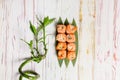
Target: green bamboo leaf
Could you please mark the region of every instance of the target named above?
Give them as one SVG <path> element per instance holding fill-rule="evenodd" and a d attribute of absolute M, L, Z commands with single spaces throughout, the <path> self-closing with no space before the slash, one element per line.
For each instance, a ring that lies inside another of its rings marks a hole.
<path fill-rule="evenodd" d="M 55 19 L 56 18 L 49 19 L 48 15 L 47 17 L 45 17 L 43 22 L 44 26 L 46 26 L 52 23 Z"/>
<path fill-rule="evenodd" d="M 59 66 L 61 67 L 63 62 L 63 59 L 58 59 Z M 58 25 L 59 24 L 63 24 L 61 17 L 60 16 L 57 24 Z M 55 44 L 57 47 L 58 42 L 56 40 Z M 56 49 L 56 57 L 58 52 Z M 57 36 L 57 32 L 56 30 L 56 34 Z"/>
<path fill-rule="evenodd" d="M 34 25 L 30 22 L 29 21 L 30 25 L 30 29 L 35 36 L 37 32 L 37 31 Z"/>
<path fill-rule="evenodd" d="M 41 25 L 43 25 L 43 23 L 38 17 L 37 15 L 36 18 Z"/>
<path fill-rule="evenodd" d="M 20 39 L 27 44 L 32 51 L 33 40 L 29 41 L 31 42 L 24 41 L 26 40 Z"/>
<path fill-rule="evenodd" d="M 59 66 L 61 67 L 63 62 L 63 59 L 58 59 Z M 57 47 L 57 43 L 58 43 L 56 40 L 55 44 Z M 58 52 L 56 49 L 56 57 Z"/>
<path fill-rule="evenodd" d="M 53 19 L 51 19 L 45 23 L 44 22 L 44 26 L 46 26 L 52 23 L 55 19 L 54 17 Z"/>
<path fill-rule="evenodd" d="M 76 58 L 73 60 L 72 61 L 73 66 L 75 66 L 76 60 L 77 60 L 78 50 L 78 42 L 79 44 L 78 39 L 78 32 L 76 30 L 75 34 L 76 42 L 75 41 L 76 49 Z M 77 26 L 75 20 L 73 18 L 72 25 Z"/>
<path fill-rule="evenodd" d="M 67 17 L 64 23 L 64 25 L 68 25 L 69 23 Z"/>
<path fill-rule="evenodd" d="M 77 26 L 76 23 L 75 19 L 73 19 L 72 24 L 73 26 Z"/>
<path fill-rule="evenodd" d="M 58 59 L 59 65 L 61 68 L 63 61 L 63 60 Z"/>
<path fill-rule="evenodd" d="M 27 44 L 28 45 L 30 45 L 28 42 L 22 39 L 19 40 L 21 40 Z"/>
<path fill-rule="evenodd" d="M 48 24 L 47 25 L 52 23 L 55 19 L 56 18 L 51 18 L 53 19 L 50 19 Z"/>
<path fill-rule="evenodd" d="M 63 24 L 61 17 L 60 16 L 57 24 Z"/>
<path fill-rule="evenodd" d="M 66 58 L 64 59 L 66 67 L 68 67 L 70 61 Z"/>
<path fill-rule="evenodd" d="M 49 17 L 48 16 L 44 18 L 43 23 L 47 23 L 49 21 Z"/>
<path fill-rule="evenodd" d="M 29 45 L 32 50 L 33 41 L 32 39 L 29 44 Z"/>
<path fill-rule="evenodd" d="M 70 61 L 66 58 L 64 59 L 66 67 L 68 67 Z M 65 23 L 64 21 L 64 25 L 68 25 L 69 23 L 68 19 L 66 17 Z"/>
<path fill-rule="evenodd" d="M 40 25 L 39 26 L 37 29 L 38 34 L 40 30 L 42 30 L 43 27 L 44 26 Z"/>

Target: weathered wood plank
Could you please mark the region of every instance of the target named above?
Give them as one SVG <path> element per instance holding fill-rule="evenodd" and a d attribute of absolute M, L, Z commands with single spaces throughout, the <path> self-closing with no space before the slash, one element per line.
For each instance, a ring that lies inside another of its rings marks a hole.
<path fill-rule="evenodd" d="M 79 80 L 93 80 L 94 78 L 94 59 L 95 55 L 94 57 L 95 53 L 95 12 L 96 14 L 95 9 L 95 0 L 80 0 L 80 18 L 79 16 L 80 20 L 80 32 L 79 37 L 80 35 L 79 41 L 80 39 L 80 56 L 79 67 L 80 71 L 79 69 L 79 76 L 80 74 Z"/>

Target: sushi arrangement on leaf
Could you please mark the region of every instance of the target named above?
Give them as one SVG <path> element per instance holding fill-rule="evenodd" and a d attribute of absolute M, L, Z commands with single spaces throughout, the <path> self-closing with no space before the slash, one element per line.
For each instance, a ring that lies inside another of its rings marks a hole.
<path fill-rule="evenodd" d="M 65 62 L 65 64 L 67 68 L 70 61 L 72 61 L 73 66 L 75 65 L 77 57 L 78 51 L 78 37 L 77 26 L 75 21 L 73 18 L 72 24 L 69 23 L 67 17 L 66 19 L 64 23 L 63 23 L 61 18 L 60 17 L 56 26 L 56 49 L 59 65 L 61 67 L 64 60 Z"/>

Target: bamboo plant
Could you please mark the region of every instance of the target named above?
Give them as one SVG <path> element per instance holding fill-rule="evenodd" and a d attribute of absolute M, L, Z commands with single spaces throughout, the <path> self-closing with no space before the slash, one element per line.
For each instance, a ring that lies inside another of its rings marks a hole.
<path fill-rule="evenodd" d="M 37 28 L 30 22 L 29 21 L 30 27 L 30 29 L 33 34 L 33 40 L 31 40 L 28 42 L 22 39 L 22 41 L 23 41 L 29 46 L 31 55 L 30 58 L 26 59 L 20 66 L 18 70 L 19 70 L 20 75 L 19 80 L 23 80 L 21 79 L 26 78 L 29 80 L 37 80 L 40 76 L 38 73 L 31 70 L 32 71 L 28 70 L 24 71 L 22 70 L 25 65 L 33 61 L 34 62 L 39 63 L 44 59 L 45 59 L 47 54 L 48 48 L 47 50 L 46 36 L 47 36 L 46 33 L 46 27 L 54 21 L 54 18 L 50 19 L 48 16 L 46 17 L 42 20 L 41 20 L 37 18 L 37 19 L 39 23 Z M 41 44 L 42 43 L 44 47 L 43 46 L 44 52 L 42 55 L 41 52 L 39 50 L 39 44 Z M 40 37 L 38 36 L 41 31 L 42 33 L 42 37 Z"/>

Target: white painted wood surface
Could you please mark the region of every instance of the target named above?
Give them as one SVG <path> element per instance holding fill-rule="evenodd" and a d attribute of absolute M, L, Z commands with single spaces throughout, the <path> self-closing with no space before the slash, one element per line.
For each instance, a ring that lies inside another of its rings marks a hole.
<path fill-rule="evenodd" d="M 24 68 L 27 69 L 31 69 L 37 71 L 40 75 L 40 76 L 39 80 L 120 80 L 120 26 L 120 0 L 0 0 L 0 80 L 18 80 L 19 75 L 18 70 L 19 65 L 23 62 L 23 59 L 30 56 L 28 47 L 21 41 L 19 40 L 22 38 L 26 40 L 32 39 L 32 34 L 29 29 L 29 20 L 31 20 L 36 26 L 36 15 L 37 15 L 42 18 L 45 16 L 49 16 L 52 18 L 53 16 L 57 20 L 60 15 L 64 20 L 67 17 L 71 22 L 74 17 L 77 22 L 79 29 L 79 53 L 76 65 L 74 68 L 70 62 L 70 64 L 68 68 L 66 68 L 64 64 L 61 69 L 58 65 L 57 58 L 55 54 L 54 43 L 55 45 L 55 35 L 54 37 L 55 29 L 55 23 L 52 24 L 48 26 L 47 31 L 48 34 L 53 34 L 48 37 L 48 41 L 49 43 L 48 47 L 49 49 L 47 57 L 45 60 L 38 64 L 34 63 L 34 62 L 29 64 Z"/>

